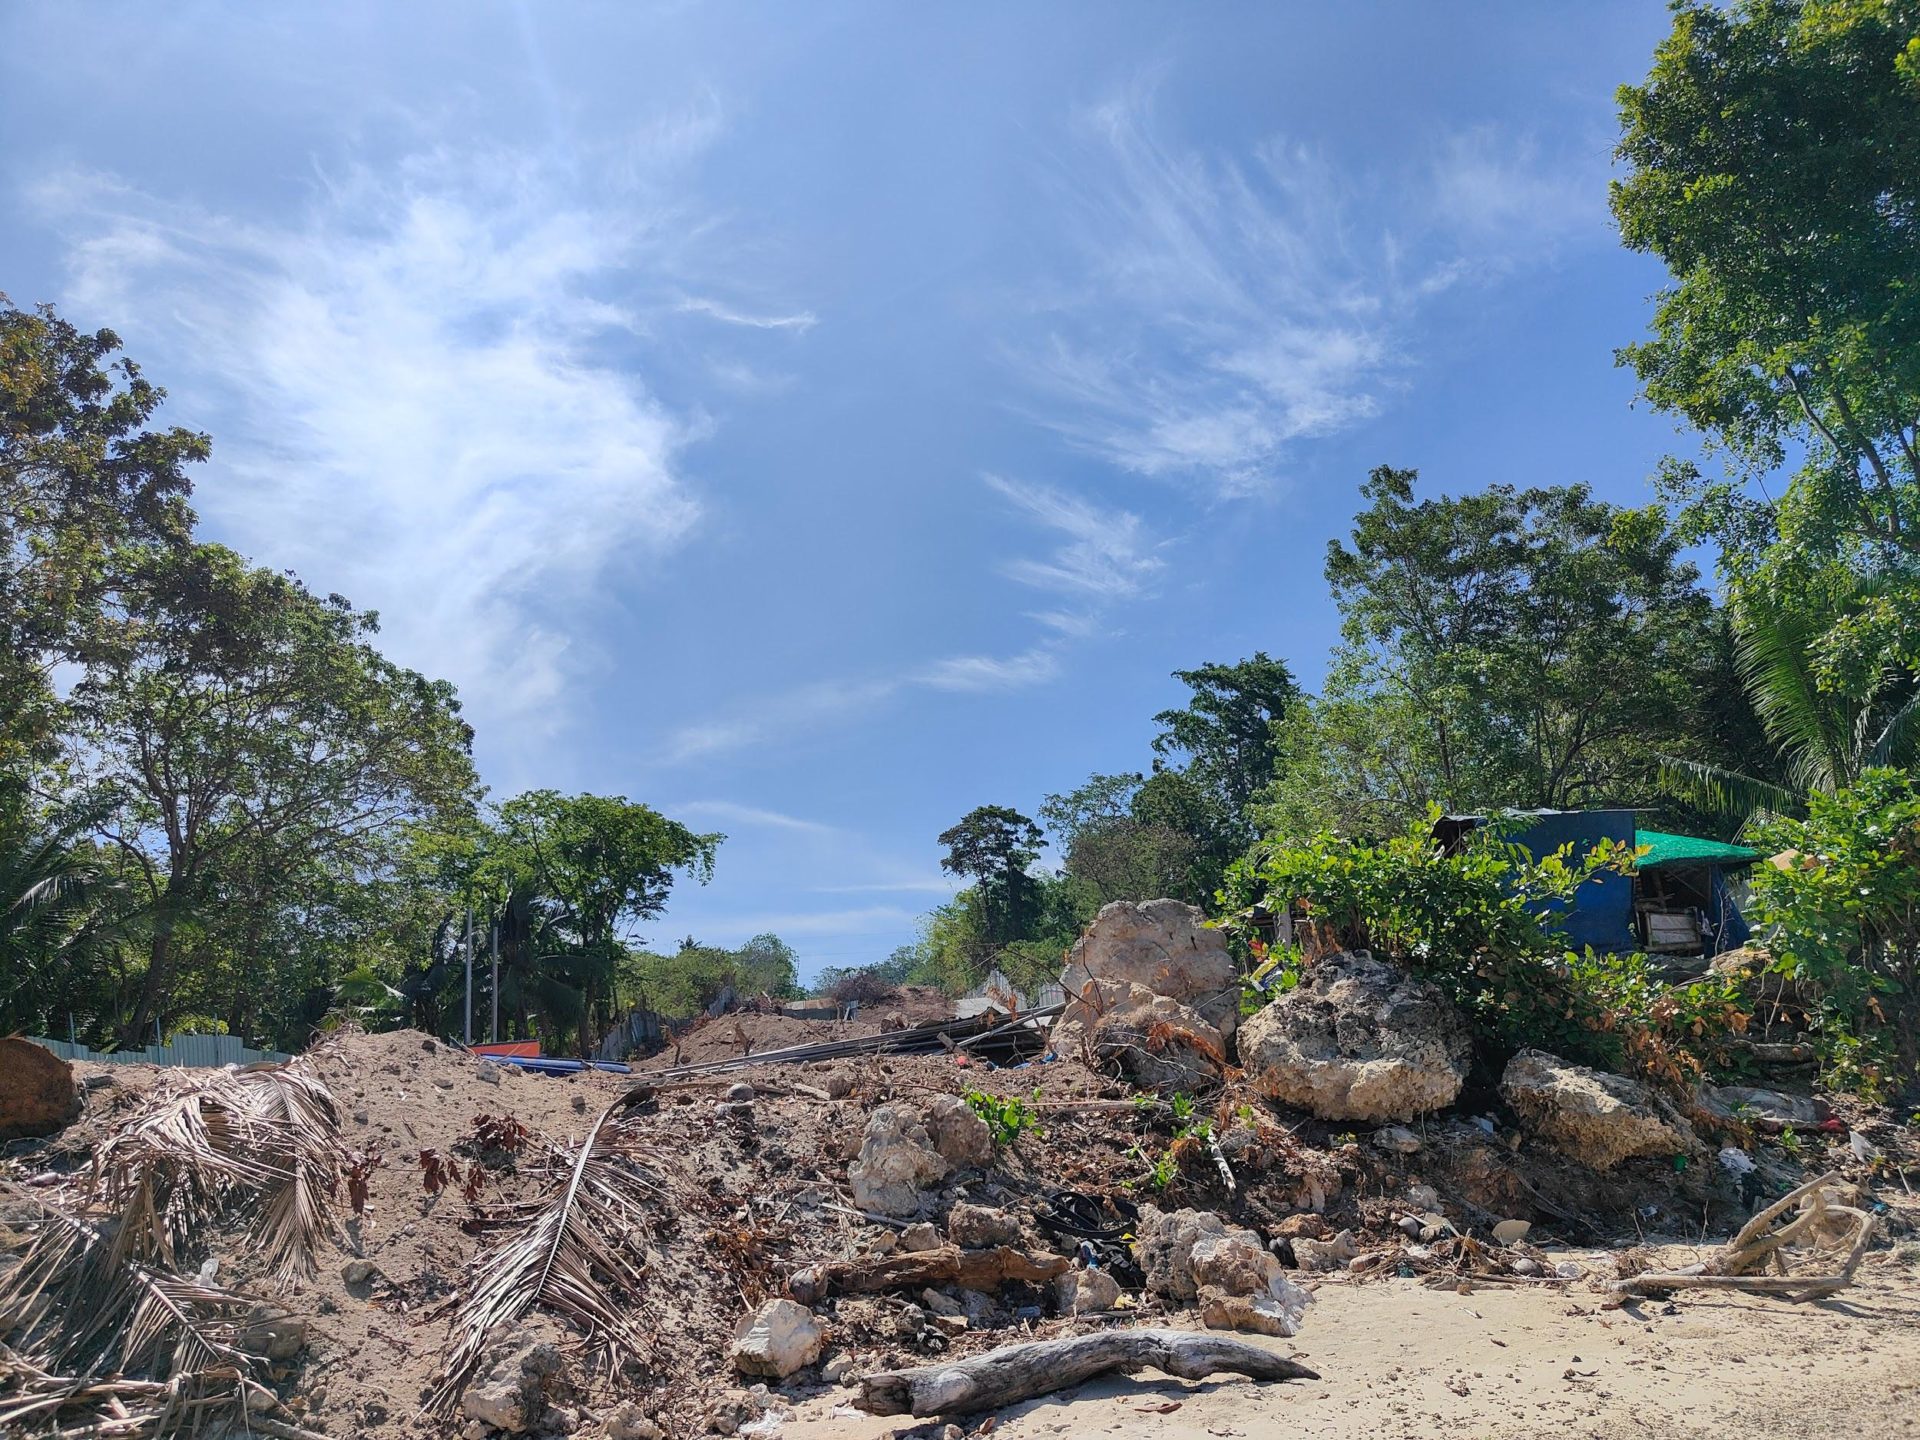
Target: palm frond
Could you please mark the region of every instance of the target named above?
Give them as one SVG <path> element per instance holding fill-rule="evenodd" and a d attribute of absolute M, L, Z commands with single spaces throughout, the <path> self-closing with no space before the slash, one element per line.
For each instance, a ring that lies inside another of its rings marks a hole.
<path fill-rule="evenodd" d="M 1889 718 L 1879 732 L 1866 747 L 1864 763 L 1868 766 L 1894 766 L 1911 763 L 1920 747 L 1920 690 L 1916 690 Z"/>
<path fill-rule="evenodd" d="M 1790 788 L 1762 779 L 1690 759 L 1659 756 L 1659 783 L 1663 789 L 1730 818 L 1747 821 L 1760 816 L 1798 813 L 1802 805 L 1801 796 Z"/>
<path fill-rule="evenodd" d="M 633 1102 L 624 1096 L 603 1110 L 574 1154 L 556 1150 L 562 1182 L 553 1197 L 511 1227 L 511 1235 L 475 1261 L 475 1282 L 453 1302 L 455 1340 L 442 1376 L 429 1399 L 429 1408 L 445 1414 L 475 1375 L 490 1337 L 537 1306 L 579 1326 L 597 1363 L 608 1368 L 639 1356 L 645 1340 L 622 1301 L 638 1292 L 643 1266 L 629 1238 L 645 1228 L 645 1201 L 665 1195 L 659 1182 L 634 1162 L 637 1139 L 610 1122 L 617 1111 Z"/>
<path fill-rule="evenodd" d="M 1782 754 L 1802 790 L 1823 789 L 1845 781 L 1852 769 L 1851 718 L 1844 700 L 1820 688 L 1812 663 L 1820 631 L 1818 618 L 1810 613 L 1780 607 L 1749 594 L 1740 599 L 1736 654 L 1752 703 L 1769 737 Z"/>

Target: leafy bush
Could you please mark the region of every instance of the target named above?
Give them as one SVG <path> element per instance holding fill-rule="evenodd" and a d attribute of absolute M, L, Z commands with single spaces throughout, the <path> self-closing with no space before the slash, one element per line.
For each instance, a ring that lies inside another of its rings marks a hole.
<path fill-rule="evenodd" d="M 997 1146 L 1011 1146 L 1028 1130 L 1038 1133 L 1040 1129 L 1038 1114 L 1031 1104 L 1018 1097 L 1001 1098 L 979 1090 L 968 1090 L 964 1098 L 974 1113 L 987 1123 Z M 1039 1092 L 1037 1087 L 1034 1094 L 1037 1100 Z"/>
<path fill-rule="evenodd" d="M 1863 773 L 1855 784 L 1830 794 L 1810 794 L 1805 819 L 1779 819 L 1764 827 L 1757 838 L 1763 848 L 1792 856 L 1786 865 L 1761 864 L 1755 869 L 1751 910 L 1771 954 L 1773 969 L 1821 996 L 1812 1017 L 1832 1081 L 1868 1091 L 1884 1088 L 1889 1080 L 1920 1077 L 1920 787 L 1909 772 L 1877 768 Z"/>
<path fill-rule="evenodd" d="M 1496 1057 L 1530 1045 L 1608 1068 L 1630 1067 L 1652 1078 L 1678 1082 L 1720 1060 L 1725 1034 L 1745 1027 L 1730 984 L 1717 981 L 1679 988 L 1658 984 L 1645 957 L 1570 953 L 1555 932 L 1551 918 L 1569 907 L 1577 890 L 1602 873 L 1630 867 L 1634 851 L 1603 839 L 1576 858 L 1570 845 L 1539 859 L 1503 837 L 1498 827 L 1483 827 L 1449 851 L 1431 835 L 1438 809 L 1397 836 L 1376 843 L 1323 832 L 1303 841 L 1266 842 L 1232 867 L 1220 899 L 1232 913 L 1224 924 L 1250 934 L 1255 909 L 1304 911 L 1308 954 L 1338 949 L 1370 949 L 1432 980 L 1469 1016 L 1483 1049 Z M 1298 958 L 1285 953 L 1262 958 L 1279 970 L 1283 989 Z"/>

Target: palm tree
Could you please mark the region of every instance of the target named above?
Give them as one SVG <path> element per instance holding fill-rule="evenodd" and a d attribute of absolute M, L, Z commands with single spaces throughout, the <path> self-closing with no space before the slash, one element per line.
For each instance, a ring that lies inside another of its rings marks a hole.
<path fill-rule="evenodd" d="M 124 935 L 129 918 L 124 907 L 108 903 L 122 897 L 118 881 L 77 843 L 92 817 L 82 814 L 39 827 L 19 822 L 0 833 L 0 1031 L 42 1029 L 57 1008 L 52 1002 L 57 995 L 74 993 L 76 979 Z"/>
<path fill-rule="evenodd" d="M 1891 590 L 1892 581 L 1864 579 L 1852 583 L 1831 611 L 1785 604 L 1751 586 L 1737 599 L 1736 661 L 1751 703 L 1774 750 L 1774 775 L 1762 776 L 1671 756 L 1663 759 L 1663 778 L 1671 788 L 1747 822 L 1764 815 L 1801 813 L 1808 793 L 1830 793 L 1849 786 L 1869 767 L 1911 765 L 1920 751 L 1920 688 L 1912 672 L 1889 665 L 1861 692 L 1822 688 L 1816 664 L 1818 646 L 1832 631 L 1836 618 Z"/>

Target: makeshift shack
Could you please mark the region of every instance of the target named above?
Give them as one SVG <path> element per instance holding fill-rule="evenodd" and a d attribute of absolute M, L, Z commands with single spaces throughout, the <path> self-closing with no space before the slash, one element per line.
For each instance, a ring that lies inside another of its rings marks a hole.
<path fill-rule="evenodd" d="M 1604 872 L 1579 889 L 1569 906 L 1556 906 L 1552 919 L 1572 947 L 1610 953 L 1639 950 L 1654 954 L 1708 958 L 1745 943 L 1751 932 L 1739 909 L 1745 870 L 1760 858 L 1758 851 L 1713 840 L 1639 828 L 1634 810 L 1607 810 L 1506 812 L 1507 839 L 1538 858 L 1570 845 L 1576 860 L 1604 838 L 1643 850 L 1630 874 Z M 1445 815 L 1434 828 L 1435 839 L 1449 848 L 1488 821 L 1485 815 Z"/>

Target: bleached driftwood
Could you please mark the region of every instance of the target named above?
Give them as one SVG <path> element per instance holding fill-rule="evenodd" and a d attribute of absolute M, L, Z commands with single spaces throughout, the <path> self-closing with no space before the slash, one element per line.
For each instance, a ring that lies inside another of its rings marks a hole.
<path fill-rule="evenodd" d="M 1201 1379 L 1224 1370 L 1262 1380 L 1319 1379 L 1318 1374 L 1294 1361 L 1246 1341 L 1204 1331 L 1137 1329 L 1100 1332 L 1008 1346 L 969 1359 L 864 1376 L 856 1407 L 873 1415 L 907 1414 L 923 1417 L 997 1409 L 1076 1385 L 1104 1372 L 1130 1373 L 1149 1366 L 1181 1379 Z"/>
<path fill-rule="evenodd" d="M 1780 1295 L 1797 1302 L 1825 1298 L 1851 1284 L 1875 1229 L 1872 1216 L 1861 1209 L 1832 1202 L 1826 1191 L 1842 1183 L 1838 1172 L 1829 1172 L 1796 1188 L 1754 1216 L 1713 1260 L 1674 1272 L 1650 1272 L 1615 1282 L 1610 1288 L 1615 1294 L 1638 1295 L 1682 1289 L 1717 1289 Z M 1814 1231 L 1830 1229 L 1835 1221 L 1852 1223 L 1855 1232 L 1841 1267 L 1832 1274 L 1789 1274 L 1782 1250 Z M 1804 1201 L 1801 1213 L 1775 1228 L 1780 1216 Z M 1748 1273 L 1765 1264 L 1777 1272 L 1768 1276 Z"/>
<path fill-rule="evenodd" d="M 903 1287 L 921 1288 L 950 1285 L 991 1294 L 1007 1281 L 1046 1283 L 1070 1268 L 1070 1261 L 1062 1256 L 1032 1255 L 1014 1248 L 968 1249 L 948 1245 L 929 1250 L 859 1260 L 824 1263 L 798 1271 L 788 1280 L 788 1294 L 799 1303 L 811 1304 L 831 1293 L 861 1293 Z"/>

